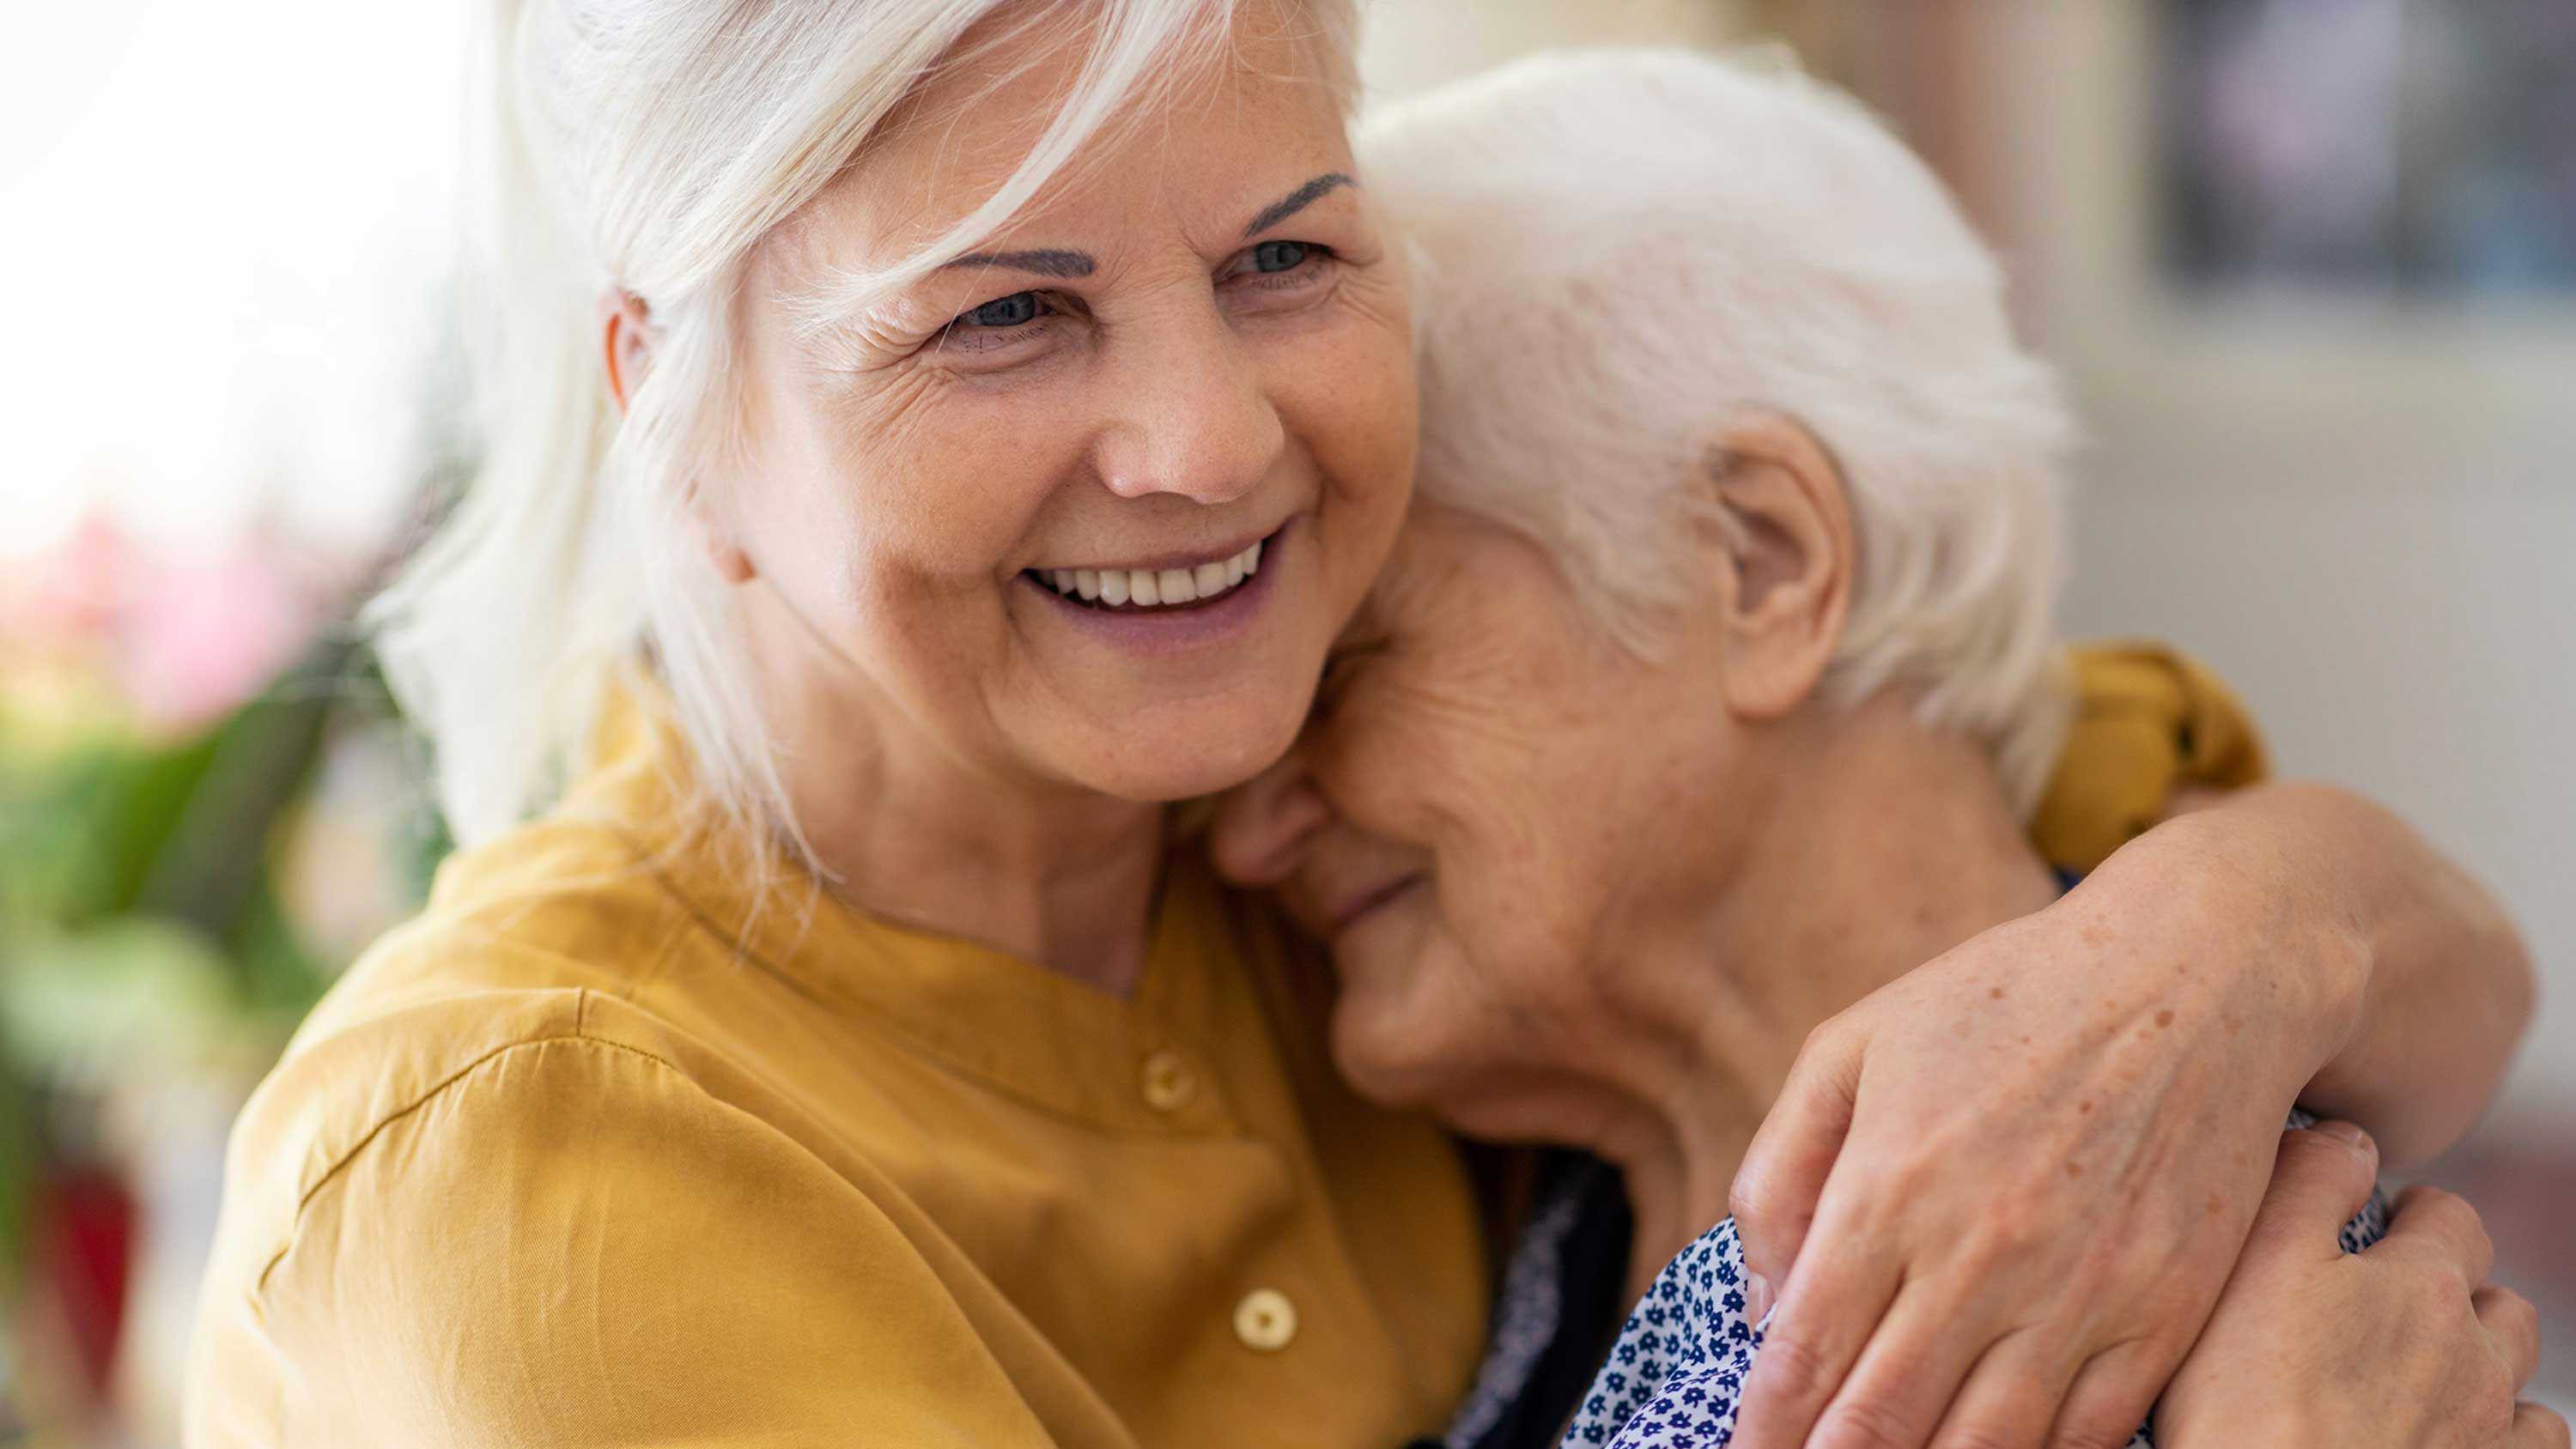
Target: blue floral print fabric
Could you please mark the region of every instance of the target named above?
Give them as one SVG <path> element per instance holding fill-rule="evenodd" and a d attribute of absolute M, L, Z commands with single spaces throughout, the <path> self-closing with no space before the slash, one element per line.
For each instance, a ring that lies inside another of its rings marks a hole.
<path fill-rule="evenodd" d="M 1759 1354 L 1763 1327 L 1749 1320 L 1743 1288 L 1745 1268 L 1731 1217 L 1702 1235 L 1663 1270 L 1628 1319 L 1563 1440 L 1563 1449 L 1711 1449 L 1730 1444 L 1738 1401 Z M 2385 1200 L 2376 1193 L 2369 1204 L 2342 1231 L 2345 1251 L 2356 1253 L 2385 1234 Z M 2131 1441 L 2131 1449 L 2153 1444 L 2144 1426 Z M 2313 1119 L 2297 1113 L 2290 1126 L 2311 1126 Z"/>

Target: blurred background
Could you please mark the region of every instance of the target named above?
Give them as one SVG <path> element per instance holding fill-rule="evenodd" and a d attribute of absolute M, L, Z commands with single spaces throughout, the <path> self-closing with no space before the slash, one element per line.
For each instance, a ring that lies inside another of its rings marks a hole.
<path fill-rule="evenodd" d="M 472 456 L 448 296 L 467 6 L 120 3 L 33 8 L 0 67 L 0 274 L 18 278 L 0 374 L 13 453 L 0 492 L 0 1446 L 169 1446 L 192 1289 L 214 1218 L 227 1122 L 304 1009 L 359 947 L 416 903 L 444 843 L 410 742 L 346 624 L 354 605 L 452 492 Z M 2520 917 L 2544 970 L 2542 1012 L 2501 1099 L 2471 1140 L 2428 1172 L 2485 1211 L 2506 1278 L 2543 1306 L 2543 1398 L 2576 1413 L 2576 774 L 2576 4 L 2533 0 L 1373 0 L 1364 69 L 1374 95 L 1400 95 L 1551 44 L 1780 42 L 1875 105 L 1946 175 L 2012 270 L 2021 324 L 2067 371 L 2089 424 L 2067 623 L 2074 633 L 2162 635 L 2207 658 L 2249 695 L 2286 771 L 2344 781 L 2389 802 L 2494 884 Z"/>

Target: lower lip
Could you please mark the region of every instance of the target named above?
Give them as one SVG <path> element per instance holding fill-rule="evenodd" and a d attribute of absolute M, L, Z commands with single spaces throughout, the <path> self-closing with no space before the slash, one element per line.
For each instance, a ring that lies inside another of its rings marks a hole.
<path fill-rule="evenodd" d="M 1422 873 L 1403 877 L 1380 888 L 1344 911 L 1335 923 L 1332 935 L 1337 940 L 1385 907 L 1405 897 L 1428 880 Z"/>
<path fill-rule="evenodd" d="M 1261 570 L 1210 603 L 1146 610 L 1097 608 L 1069 598 L 1023 574 L 1014 583 L 1034 593 L 1071 626 L 1106 643 L 1142 655 L 1182 653 L 1234 640 L 1249 632 L 1274 589 L 1273 582 L 1284 570 L 1296 530 L 1294 519 L 1263 541 Z"/>

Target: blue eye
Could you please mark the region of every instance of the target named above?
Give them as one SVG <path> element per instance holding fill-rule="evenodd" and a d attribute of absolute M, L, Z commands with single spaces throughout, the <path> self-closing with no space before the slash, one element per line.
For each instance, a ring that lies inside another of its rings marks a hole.
<path fill-rule="evenodd" d="M 1024 291 L 985 303 L 962 317 L 961 321 L 973 326 L 991 328 L 1006 328 L 1019 326 L 1035 319 L 1041 310 L 1038 295 L 1032 291 Z"/>
<path fill-rule="evenodd" d="M 1256 272 L 1272 273 L 1293 270 L 1304 263 L 1310 251 L 1308 244 L 1295 241 L 1275 240 L 1261 243 L 1253 249 L 1252 258 Z"/>

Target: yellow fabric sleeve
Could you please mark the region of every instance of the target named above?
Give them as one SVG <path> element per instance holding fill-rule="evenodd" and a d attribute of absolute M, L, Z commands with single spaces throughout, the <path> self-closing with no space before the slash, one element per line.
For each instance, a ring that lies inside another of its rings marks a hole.
<path fill-rule="evenodd" d="M 864 1194 L 757 1118 L 718 1100 L 656 1056 L 616 1043 L 565 1036 L 496 1051 L 387 1124 L 308 1195 L 292 1245 L 262 1274 L 257 1310 L 271 1350 L 296 1369 L 259 1442 L 324 1449 L 547 1445 L 551 1449 L 649 1445 L 713 1449 L 860 1443 L 943 1449 L 1133 1449 L 1133 1440 L 1071 1374 L 1016 1373 L 905 1237 Z M 191 1441 L 205 1449 L 253 1441 L 202 1421 Z M 1060 1402 L 1037 1402 L 1027 1388 L 1053 1383 Z"/>
<path fill-rule="evenodd" d="M 2222 679 L 2186 655 L 2158 643 L 2120 641 L 2080 646 L 2071 650 L 2076 698 L 2075 716 L 2055 772 L 2030 828 L 2033 841 L 2053 866 L 2081 875 L 2167 815 L 2177 793 L 2188 787 L 2237 788 L 2260 781 L 2270 772 L 2264 745 L 2244 704 Z"/>

